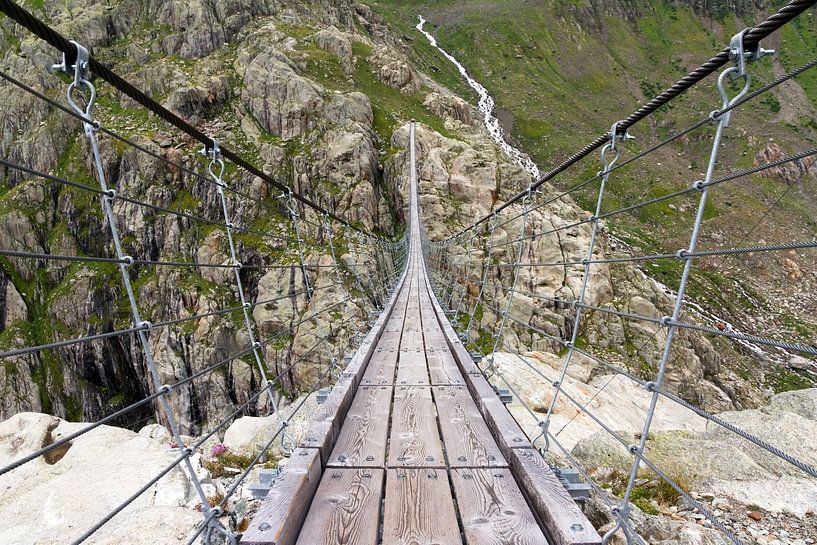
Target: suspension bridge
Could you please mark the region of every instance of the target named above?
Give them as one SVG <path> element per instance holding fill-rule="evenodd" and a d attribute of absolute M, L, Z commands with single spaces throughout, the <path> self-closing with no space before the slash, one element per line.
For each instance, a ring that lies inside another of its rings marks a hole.
<path fill-rule="evenodd" d="M 9 263 L 33 263 L 37 268 L 104 263 L 116 267 L 131 322 L 127 327 L 88 330 L 85 336 L 5 348 L 0 359 L 15 361 L 85 345 L 100 346 L 129 337 L 139 348 L 146 373 L 147 394 L 103 418 L 0 467 L 0 476 L 25 469 L 99 427 L 145 409 L 168 427 L 174 439 L 173 462 L 81 532 L 65 536 L 72 545 L 87 542 L 172 471 L 183 470 L 201 502 L 202 519 L 186 543 L 299 544 L 514 544 L 593 545 L 620 535 L 629 543 L 645 543 L 633 526 L 631 501 L 636 479 L 645 468 L 676 491 L 727 541 L 739 545 L 745 542 L 651 458 L 647 444 L 659 399 L 672 402 L 801 472 L 805 478 L 817 478 L 815 466 L 668 390 L 663 382 L 679 332 L 691 331 L 814 358 L 814 343 L 750 334 L 700 323 L 684 313 L 686 289 L 697 258 L 815 249 L 815 239 L 708 249 L 699 249 L 707 198 L 719 185 L 817 155 L 812 148 L 755 167 L 715 175 L 723 137 L 739 107 L 817 66 L 817 59 L 758 87 L 752 87 L 751 64 L 773 53 L 762 48 L 759 42 L 814 5 L 814 1 L 793 0 L 757 26 L 735 35 L 728 47 L 537 180 L 464 229 L 444 239 L 430 240 L 423 226 L 414 120 L 408 122 L 406 232 L 397 242 L 374 235 L 276 179 L 166 109 L 92 57 L 83 45 L 68 40 L 12 1 L 0 0 L 0 11 L 63 53 L 56 68 L 67 75 L 66 103 L 0 70 L 0 77 L 12 88 L 35 98 L 83 128 L 97 187 L 45 171 L 12 157 L 0 158 L 9 180 L 33 179 L 98 197 L 101 217 L 111 238 L 92 253 L 62 254 L 3 241 L 0 255 Z M 703 127 L 715 125 L 706 175 L 684 189 L 609 210 L 605 206 L 605 189 L 615 172 Z M 698 197 L 687 247 L 672 253 L 605 257 L 601 251 L 603 220 L 682 196 Z M 593 267 L 638 262 L 679 261 L 681 272 L 671 314 L 657 318 L 587 302 L 586 294 Z M 161 329 L 235 314 L 248 344 L 240 350 L 172 381 L 157 368 L 151 336 Z M 173 168 L 208 195 L 210 207 L 195 212 L 126 193 L 109 182 L 99 140 L 116 141 Z M 641 386 L 650 397 L 638 443 L 630 444 L 615 428 L 562 387 L 572 363 L 580 356 Z M 216 503 L 207 497 L 192 460 L 195 453 L 243 414 L 258 414 L 260 409 L 278 417 L 270 440 Z M 161 267 L 197 274 L 207 270 L 229 271 L 236 300 L 224 308 L 180 317 L 147 315 L 135 286 L 141 276 Z M 98 118 L 92 73 L 204 147 L 202 171 L 107 128 Z M 633 457 L 622 497 L 611 496 L 551 430 L 551 417 L 560 398 L 577 407 Z M 133 233 L 122 233 L 122 203 L 189 226 L 198 222 L 222 229 L 226 257 L 221 263 L 141 254 Z M 187 442 L 170 400 L 216 371 L 239 360 L 252 362 L 257 389 L 193 442 Z M 582 322 L 592 312 L 653 324 L 666 332 L 663 350 L 648 381 L 578 342 Z M 717 84 L 720 107 L 690 126 L 620 162 L 629 129 L 720 68 Z M 289 455 L 247 529 L 240 533 L 224 522 L 232 499 L 277 441 Z M 351 306 L 366 315 L 367 331 L 317 337 L 315 344 L 269 364 L 277 340 L 296 334 L 298 326 Z M 581 269 L 581 285 L 574 299 L 520 291 L 521 270 L 555 266 Z M 540 231 L 531 213 L 586 188 L 594 188 L 596 207 L 591 217 Z M 505 339 L 510 327 L 521 328 L 562 348 L 558 380 L 549 379 Z M 584 258 L 540 263 L 530 253 L 531 241 L 573 228 L 590 230 Z M 558 336 L 514 315 L 514 296 L 533 296 L 571 311 L 569 333 Z M 537 373 L 549 400 L 546 412 L 534 410 L 495 362 L 504 350 Z M 299 297 L 307 310 L 282 333 L 266 337 L 255 322 L 253 309 Z M 253 292 L 259 275 L 278 269 L 299 273 L 297 291 L 261 301 Z M 318 375 L 295 406 L 280 407 L 276 387 L 292 383 L 294 369 L 309 362 L 318 364 Z M 600 149 L 599 173 L 564 191 L 547 191 L 547 184 Z M 610 507 L 614 524 L 600 536 L 575 501 L 595 493 Z M 269 232 L 241 214 L 241 200 L 282 215 L 289 221 L 289 232 Z M 321 391 L 324 398 L 304 435 L 296 441 L 287 428 L 311 395 Z M 292 248 L 288 259 L 244 261 L 250 249 L 243 235 L 257 235 L 268 248 Z M 227 161 L 282 194 L 259 200 L 231 176 Z M 524 429 L 506 407 L 510 397 L 537 422 L 534 430 Z M 362 263 L 341 267 L 338 244 L 354 248 Z M 517 228 L 519 236 L 498 243 L 496 233 Z M 315 248 L 331 256 L 330 262 L 309 259 Z M 476 311 L 489 308 L 496 321 L 481 320 Z M 491 350 L 473 341 L 487 332 Z M 509 286 L 494 271 L 510 269 Z M 344 293 L 332 303 L 321 292 Z M 490 282 L 498 295 L 489 300 Z M 736 94 L 726 79 L 738 82 Z"/>

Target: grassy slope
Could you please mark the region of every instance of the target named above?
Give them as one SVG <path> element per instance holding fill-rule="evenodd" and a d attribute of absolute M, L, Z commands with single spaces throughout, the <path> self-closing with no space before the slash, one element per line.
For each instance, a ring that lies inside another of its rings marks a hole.
<path fill-rule="evenodd" d="M 376 0 L 368 4 L 411 39 L 418 66 L 468 99 L 474 99 L 451 65 L 413 29 L 419 12 L 430 21 L 426 28 L 436 35 L 441 46 L 456 56 L 495 97 L 498 109 L 508 111 L 514 118 L 510 136 L 545 172 L 728 44 L 732 34 L 764 16 L 742 21 L 729 14 L 716 21 L 658 0 L 637 2 L 639 16 L 631 21 L 597 12 L 583 1 L 491 0 L 460 1 Z M 814 237 L 816 233 L 814 191 L 791 191 L 768 216 L 763 215 L 787 187 L 779 181 L 755 176 L 713 190 L 707 209 L 702 247 L 731 246 Z M 795 113 L 784 118 L 779 114 L 781 102 L 791 101 L 784 87 L 754 101 L 737 111 L 725 138 L 717 169 L 718 174 L 753 165 L 754 155 L 773 140 L 788 154 L 813 146 L 817 138 L 817 123 L 803 104 L 795 104 Z M 707 126 L 678 142 L 613 174 L 603 209 L 611 210 L 689 186 L 690 182 L 703 177 L 715 127 Z M 612 232 L 645 253 L 673 251 L 686 246 L 697 201 L 697 194 L 643 208 L 608 221 Z M 630 131 L 638 140 L 627 145 L 624 159 L 702 118 L 721 105 L 712 77 Z M 751 306 L 748 299 L 735 293 L 733 279 L 754 275 L 756 263 L 741 259 L 725 260 L 701 260 L 688 293 L 711 307 L 735 316 Z M 780 50 L 778 70 L 789 70 L 817 56 L 815 13 L 810 11 L 765 44 Z M 770 328 L 757 333 L 812 342 L 816 325 L 766 307 L 752 312 L 768 315 Z M 554 181 L 557 187 L 565 188 L 591 177 L 600 167 L 596 153 Z M 644 269 L 673 288 L 677 284 L 681 263 L 663 261 L 645 264 Z M 785 86 L 799 85 L 812 104 L 817 106 L 817 69 Z M 775 78 L 770 58 L 750 66 L 755 88 Z M 574 197 L 587 210 L 594 205 L 597 186 L 593 185 Z M 775 266 L 760 269 L 763 281 L 782 289 Z M 806 255 L 800 265 L 814 266 L 813 257 Z"/>

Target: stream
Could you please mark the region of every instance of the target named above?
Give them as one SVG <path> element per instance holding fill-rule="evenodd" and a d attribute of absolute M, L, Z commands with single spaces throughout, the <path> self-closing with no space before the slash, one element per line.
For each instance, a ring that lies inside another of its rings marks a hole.
<path fill-rule="evenodd" d="M 430 44 L 434 47 L 452 63 L 453 63 L 472 89 L 478 94 L 479 99 L 477 108 L 482 115 L 484 126 L 496 143 L 511 160 L 526 170 L 535 180 L 539 178 L 541 174 L 539 169 L 529 156 L 507 142 L 498 120 L 493 114 L 495 106 L 495 101 L 484 86 L 470 76 L 462 64 L 454 57 L 438 45 L 436 39 L 428 32 L 424 28 L 426 21 L 422 16 L 418 15 L 419 22 L 415 28 L 426 37 Z"/>

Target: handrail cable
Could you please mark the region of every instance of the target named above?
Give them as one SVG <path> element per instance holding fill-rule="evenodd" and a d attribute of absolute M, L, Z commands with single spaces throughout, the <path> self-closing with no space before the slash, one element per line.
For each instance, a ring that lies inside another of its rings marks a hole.
<path fill-rule="evenodd" d="M 147 323 L 139 327 L 134 327 L 96 334 L 39 345 L 14 349 L 0 352 L 0 359 L 68 346 L 81 343 L 122 336 L 136 332 L 155 329 L 201 319 L 206 317 L 224 315 L 241 309 L 243 306 L 234 306 L 228 308 L 194 315 L 187 317 L 161 321 L 153 323 Z M 301 291 L 266 300 L 258 301 L 250 305 L 251 308 L 281 300 L 289 299 L 305 292 Z M 336 287 L 335 283 L 319 288 L 324 289 Z"/>
<path fill-rule="evenodd" d="M 123 195 L 116 191 L 111 194 L 94 187 L 46 173 L 0 158 L 0 164 L 7 168 L 15 170 L 50 181 L 98 195 L 112 196 L 113 200 L 119 200 L 156 211 L 173 215 L 190 220 L 223 227 L 223 221 L 213 220 L 187 212 L 168 208 L 145 202 Z M 289 242 L 295 242 L 293 238 L 252 230 L 246 227 L 233 226 L 233 230 L 257 236 Z"/>
<path fill-rule="evenodd" d="M 754 174 L 792 162 L 801 160 L 805 158 L 817 155 L 817 148 L 811 148 L 801 152 L 783 157 L 783 158 L 752 167 L 738 170 L 728 174 L 717 177 L 708 182 L 701 181 L 692 186 L 610 211 L 600 213 L 595 219 L 604 219 L 643 208 L 655 204 L 674 198 L 698 192 L 703 188 L 738 179 L 749 175 Z M 590 223 L 594 221 L 594 216 L 581 220 L 527 236 L 526 240 L 537 238 Z M 498 244 L 494 247 L 501 247 L 513 244 L 517 239 Z M 513 219 L 521 217 L 520 213 Z"/>

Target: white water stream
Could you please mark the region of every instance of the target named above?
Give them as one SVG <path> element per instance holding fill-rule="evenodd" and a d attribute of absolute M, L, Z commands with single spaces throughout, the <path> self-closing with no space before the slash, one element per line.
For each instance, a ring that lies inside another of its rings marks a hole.
<path fill-rule="evenodd" d="M 419 22 L 415 28 L 426 37 L 430 44 L 434 47 L 452 63 L 453 63 L 471 88 L 475 90 L 479 97 L 478 109 L 483 116 L 484 126 L 495 141 L 508 157 L 527 171 L 536 181 L 540 176 L 540 171 L 528 155 L 511 145 L 505 140 L 503 131 L 498 120 L 493 114 L 496 102 L 483 85 L 471 77 L 460 62 L 437 44 L 436 38 L 423 29 L 426 21 L 422 16 L 418 15 Z"/>

